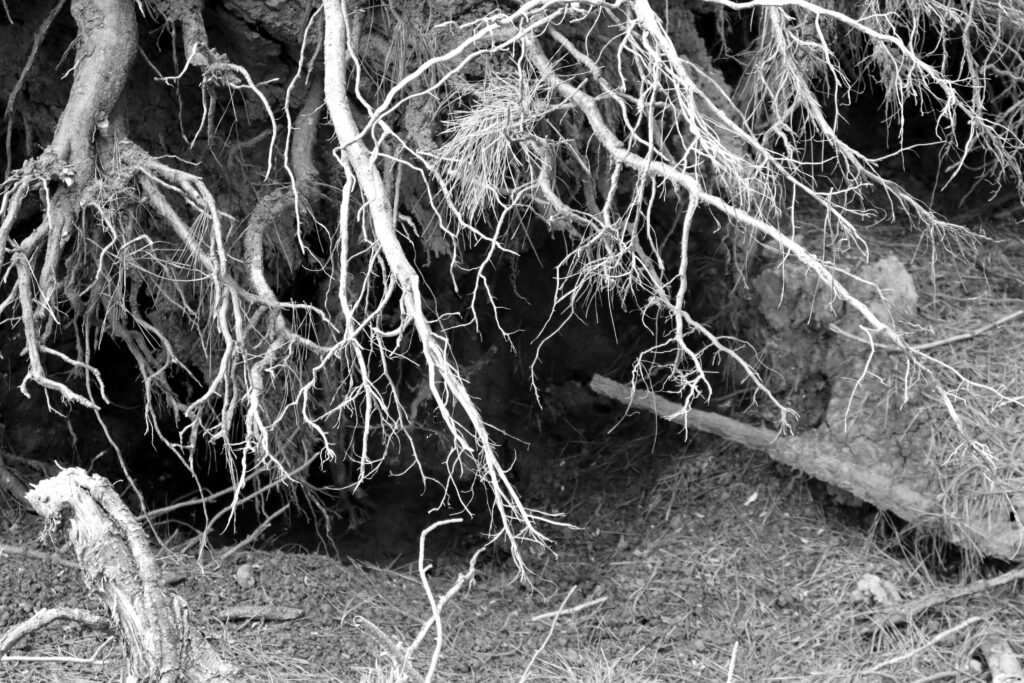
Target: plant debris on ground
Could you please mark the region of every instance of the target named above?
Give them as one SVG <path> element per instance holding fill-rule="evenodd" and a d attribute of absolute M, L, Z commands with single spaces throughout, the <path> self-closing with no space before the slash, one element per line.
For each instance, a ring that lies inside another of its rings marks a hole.
<path fill-rule="evenodd" d="M 636 418 L 604 444 L 584 444 L 556 464 L 566 475 L 556 486 L 570 486 L 577 502 L 566 520 L 581 527 L 558 538 L 557 554 L 531 556 L 533 590 L 521 585 L 506 557 L 483 557 L 474 580 L 443 611 L 444 638 L 438 681 L 516 681 L 536 654 L 525 681 L 916 681 L 943 674 L 950 680 L 986 680 L 980 642 L 991 633 L 1005 634 L 1018 649 L 1024 621 L 1024 601 L 1013 584 L 943 602 L 894 625 L 885 621 L 893 608 L 863 586 L 868 575 L 890 588 L 894 601 L 910 602 L 1001 568 L 961 562 L 947 547 L 947 556 L 919 554 L 874 510 L 844 506 L 811 480 L 762 456 L 700 438 L 690 444 L 668 429 L 655 441 L 638 433 L 651 430 L 651 418 Z M 395 681 L 395 655 L 375 632 L 407 645 L 431 613 L 414 564 L 389 567 L 294 552 L 243 551 L 220 563 L 215 555 L 197 567 L 193 558 L 165 556 L 162 565 L 206 635 L 254 681 Z M 75 625 L 37 633 L 17 650 L 20 658 L 0 664 L 8 681 L 118 681 L 120 654 L 115 641 Z M 3 554 L 4 625 L 11 625 L 38 608 L 82 602 L 76 570 L 46 560 Z M 466 568 L 468 550 L 432 557 L 431 586 L 442 594 Z M 37 530 L 31 517 L 5 521 L 4 542 L 31 546 Z M 423 672 L 433 650 L 432 633 L 413 659 L 413 669 Z M 269 608 L 270 618 L 226 618 L 242 606 Z M 253 581 L 239 580 L 239 567 L 252 568 Z M 271 615 L 298 609 L 281 622 Z"/>

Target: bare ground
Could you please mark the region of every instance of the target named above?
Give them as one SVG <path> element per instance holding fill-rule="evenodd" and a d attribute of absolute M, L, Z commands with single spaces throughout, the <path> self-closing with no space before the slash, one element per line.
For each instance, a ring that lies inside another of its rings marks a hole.
<path fill-rule="evenodd" d="M 990 681 L 978 649 L 986 634 L 1002 634 L 1019 651 L 1024 633 L 1024 600 L 1009 584 L 914 614 L 903 625 L 878 627 L 884 608 L 864 600 L 856 585 L 867 574 L 891 583 L 902 601 L 932 594 L 994 569 L 939 552 L 915 559 L 869 511 L 840 506 L 815 483 L 762 457 L 701 439 L 686 445 L 681 435 L 663 432 L 653 440 L 654 423 L 636 418 L 603 443 L 577 443 L 555 456 L 548 481 L 533 483 L 536 497 L 575 502 L 565 513 L 580 531 L 559 533 L 554 551 L 532 556 L 533 590 L 515 582 L 512 568 L 495 550 L 482 557 L 474 583 L 459 593 L 443 611 L 443 643 L 436 681 L 477 681 L 533 681 Z M 255 680 L 394 680 L 394 651 L 374 630 L 378 629 L 401 648 L 410 644 L 431 612 L 414 565 L 396 543 L 393 563 L 344 562 L 308 552 L 252 551 L 197 567 L 194 558 L 167 559 L 165 573 L 187 577 L 174 587 L 190 602 L 193 620 Z M 122 671 L 117 643 L 74 626 L 58 626 L 23 643 L 20 659 L 0 664 L 5 681 L 118 681 Z M 84 604 L 75 570 L 43 560 L 6 554 L 2 555 L 2 625 L 12 625 L 40 607 Z M 464 570 L 477 535 L 465 535 L 427 551 L 436 567 L 429 576 L 434 595 L 445 593 Z M 2 543 L 34 548 L 36 520 L 6 512 Z M 225 611 L 242 605 L 301 610 L 293 620 L 226 620 Z M 435 642 L 432 628 L 413 659 L 415 670 L 425 674 Z M 246 587 L 235 578 L 240 566 L 256 567 L 257 584 Z M 95 658 L 95 662 L 55 660 L 59 657 Z"/>

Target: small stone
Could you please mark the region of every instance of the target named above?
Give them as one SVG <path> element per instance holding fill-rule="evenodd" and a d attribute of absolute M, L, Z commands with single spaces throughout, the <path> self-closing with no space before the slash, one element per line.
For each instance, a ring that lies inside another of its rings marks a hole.
<path fill-rule="evenodd" d="M 250 589 L 255 587 L 257 583 L 258 568 L 254 565 L 249 563 L 245 563 L 238 566 L 235 573 L 235 581 L 244 589 Z"/>

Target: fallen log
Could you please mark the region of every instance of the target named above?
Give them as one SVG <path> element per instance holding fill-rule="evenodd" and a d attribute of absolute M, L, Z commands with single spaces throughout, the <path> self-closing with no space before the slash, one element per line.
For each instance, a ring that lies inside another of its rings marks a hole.
<path fill-rule="evenodd" d="M 651 392 L 595 375 L 589 385 L 594 392 L 627 405 L 648 411 L 661 418 L 694 430 L 709 433 L 765 453 L 774 460 L 849 492 L 861 500 L 892 513 L 912 524 L 940 534 L 953 543 L 978 551 L 987 556 L 1013 561 L 1024 559 L 1024 532 L 1015 522 L 981 519 L 962 519 L 944 513 L 940 493 L 928 485 L 935 480 L 935 474 L 913 460 L 902 456 L 898 442 L 885 443 L 864 438 L 844 439 L 825 428 L 819 428 L 794 436 L 781 436 L 774 430 L 741 422 L 729 417 L 705 411 L 690 409 Z"/>

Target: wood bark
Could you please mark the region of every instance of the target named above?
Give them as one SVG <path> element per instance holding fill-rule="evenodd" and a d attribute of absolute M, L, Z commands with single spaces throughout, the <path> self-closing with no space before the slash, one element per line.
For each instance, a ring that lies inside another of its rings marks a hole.
<path fill-rule="evenodd" d="M 190 621 L 189 608 L 185 600 L 164 586 L 145 531 L 105 478 L 72 467 L 38 483 L 27 495 L 30 504 L 46 520 L 48 536 L 55 542 L 61 542 L 66 535 L 74 550 L 86 588 L 106 605 L 112 624 L 124 647 L 129 675 L 136 680 L 169 683 L 180 681 L 210 682 L 240 680 L 240 671 L 219 654 Z"/>
<path fill-rule="evenodd" d="M 929 480 L 928 473 L 915 471 L 898 456 L 900 445 L 860 439 L 847 440 L 821 427 L 796 436 L 781 436 L 773 430 L 744 423 L 729 417 L 685 407 L 646 390 L 636 389 L 595 374 L 589 387 L 597 393 L 625 404 L 651 412 L 661 418 L 694 430 L 710 433 L 765 453 L 778 462 L 802 471 L 815 478 L 848 491 L 858 498 L 914 524 L 938 531 L 954 543 L 979 550 L 985 555 L 1011 561 L 1024 559 L 1024 536 L 1017 525 L 986 520 L 951 519 L 943 514 L 939 492 L 922 488 L 921 483 Z"/>

